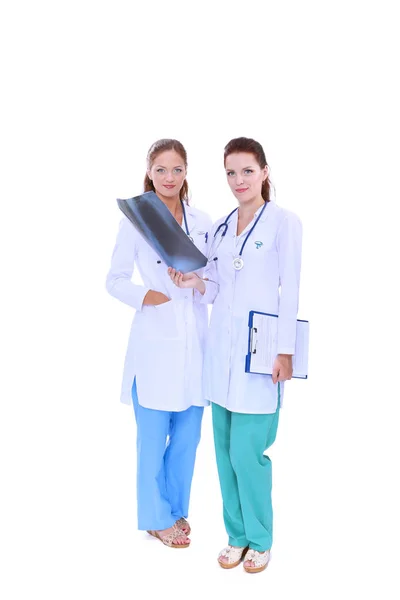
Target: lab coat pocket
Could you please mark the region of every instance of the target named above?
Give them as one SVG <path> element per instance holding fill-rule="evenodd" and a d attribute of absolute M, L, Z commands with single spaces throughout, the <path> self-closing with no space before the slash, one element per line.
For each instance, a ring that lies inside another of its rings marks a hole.
<path fill-rule="evenodd" d="M 163 339 L 178 339 L 178 324 L 176 310 L 176 303 L 172 300 L 169 301 L 159 305 L 154 306 L 155 312 L 155 321 L 156 331 L 158 332 L 157 337 Z"/>
<path fill-rule="evenodd" d="M 252 269 L 252 273 L 258 273 L 261 280 L 265 280 L 265 277 L 271 278 L 271 274 L 274 278 L 278 270 L 278 253 L 274 247 L 262 246 L 258 248 L 254 244 L 254 247 L 249 249 L 249 263 L 251 260 Z"/>
<path fill-rule="evenodd" d="M 276 248 L 272 246 L 266 244 L 262 244 L 261 242 L 255 242 L 254 246 L 249 248 L 248 252 L 252 259 L 256 261 L 262 261 L 269 260 L 267 261 L 275 260 L 278 256 Z M 262 245 L 256 245 L 260 244 Z"/>

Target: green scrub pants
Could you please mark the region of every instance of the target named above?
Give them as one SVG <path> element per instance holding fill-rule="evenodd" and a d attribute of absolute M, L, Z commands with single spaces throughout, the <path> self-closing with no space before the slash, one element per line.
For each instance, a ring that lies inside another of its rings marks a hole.
<path fill-rule="evenodd" d="M 271 549 L 272 543 L 273 516 L 271 499 L 272 479 L 272 465 L 270 459 L 262 453 L 275 442 L 279 417 L 279 406 L 274 414 L 246 414 L 231 412 L 213 402 L 212 407 L 213 426 L 217 465 L 223 501 L 223 515 L 230 546 L 248 547 L 261 552 Z"/>

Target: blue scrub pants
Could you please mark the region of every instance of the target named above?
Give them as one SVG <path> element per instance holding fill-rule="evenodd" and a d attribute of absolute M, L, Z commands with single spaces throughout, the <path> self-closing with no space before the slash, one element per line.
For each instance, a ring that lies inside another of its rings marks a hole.
<path fill-rule="evenodd" d="M 171 527 L 179 518 L 188 516 L 189 499 L 197 447 L 200 440 L 203 407 L 192 406 L 181 412 L 172 412 L 149 409 L 139 405 L 135 379 L 132 389 L 132 397 L 137 427 L 137 496 L 138 530 L 162 530 Z"/>

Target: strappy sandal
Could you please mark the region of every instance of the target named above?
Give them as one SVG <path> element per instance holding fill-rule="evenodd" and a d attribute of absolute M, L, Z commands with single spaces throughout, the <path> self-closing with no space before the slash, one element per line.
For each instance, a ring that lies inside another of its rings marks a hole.
<path fill-rule="evenodd" d="M 244 562 L 248 561 L 252 561 L 254 563 L 254 567 L 250 567 L 245 565 L 243 565 L 245 571 L 249 573 L 257 573 L 265 570 L 269 563 L 270 559 L 270 551 L 268 550 L 264 552 L 258 552 L 257 550 L 249 549 L 245 557 L 244 558 Z"/>
<path fill-rule="evenodd" d="M 161 536 L 157 531 L 153 530 L 146 530 L 149 534 L 158 539 L 165 545 L 172 548 L 185 548 L 189 547 L 190 543 L 191 542 L 182 544 L 175 543 L 175 540 L 180 537 L 187 537 L 187 535 L 179 528 L 174 524 L 173 526 L 173 530 L 171 533 Z"/>
<path fill-rule="evenodd" d="M 218 558 L 218 562 L 221 567 L 225 569 L 230 569 L 235 567 L 239 565 L 242 561 L 244 556 L 248 549 L 248 547 L 236 547 L 229 545 L 219 552 Z M 222 556 L 228 558 L 227 562 L 223 561 L 219 561 Z"/>
<path fill-rule="evenodd" d="M 185 535 L 189 536 L 191 532 L 191 528 L 187 520 L 183 517 L 182 517 L 176 521 L 175 525 L 181 529 L 184 533 Z"/>

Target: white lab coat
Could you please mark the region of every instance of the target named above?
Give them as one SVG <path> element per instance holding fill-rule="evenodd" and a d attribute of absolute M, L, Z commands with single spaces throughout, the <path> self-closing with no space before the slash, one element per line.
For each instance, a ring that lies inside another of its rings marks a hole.
<path fill-rule="evenodd" d="M 146 408 L 170 411 L 182 411 L 192 406 L 205 406 L 209 404 L 203 393 L 202 376 L 203 354 L 208 323 L 207 307 L 201 302 L 201 298 L 191 290 L 180 289 L 173 284 L 167 272 L 168 267 L 135 229 L 129 220 L 124 217 L 121 222 L 106 284 L 109 293 L 136 310 L 133 320 L 126 354 L 122 385 L 121 402 L 131 404 L 131 390 L 135 376 L 139 403 Z M 204 213 L 185 204 L 189 232 L 199 250 L 205 254 L 207 245 L 206 235 L 211 229 L 211 219 Z M 172 300 L 157 306 L 142 305 L 144 297 L 150 289 L 164 293 Z M 145 285 L 136 285 L 131 280 L 135 264 Z M 203 269 L 196 272 L 202 277 Z"/>
<path fill-rule="evenodd" d="M 294 354 L 298 305 L 301 256 L 302 227 L 298 216 L 277 206 L 274 202 L 269 202 L 243 250 L 244 267 L 239 271 L 233 270 L 233 258 L 238 256 L 243 242 L 261 208 L 247 228 L 237 237 L 237 211 L 230 219 L 227 233 L 216 251 L 217 261 L 210 261 L 204 276 L 218 283 L 219 288 L 213 283 L 208 283 L 203 302 L 213 303 L 204 367 L 204 379 L 206 398 L 234 412 L 256 414 L 266 414 L 275 412 L 278 402 L 278 384 L 273 384 L 271 376 L 245 373 L 245 360 L 248 349 L 248 327 L 249 311 L 254 310 L 279 315 L 278 328 L 278 353 Z M 216 228 L 226 219 L 222 218 L 213 226 L 209 239 L 210 248 Z M 282 401 L 284 385 L 280 382 L 280 397 Z M 217 241 L 222 233 L 217 233 Z M 261 246 L 254 242 L 262 242 Z"/>

